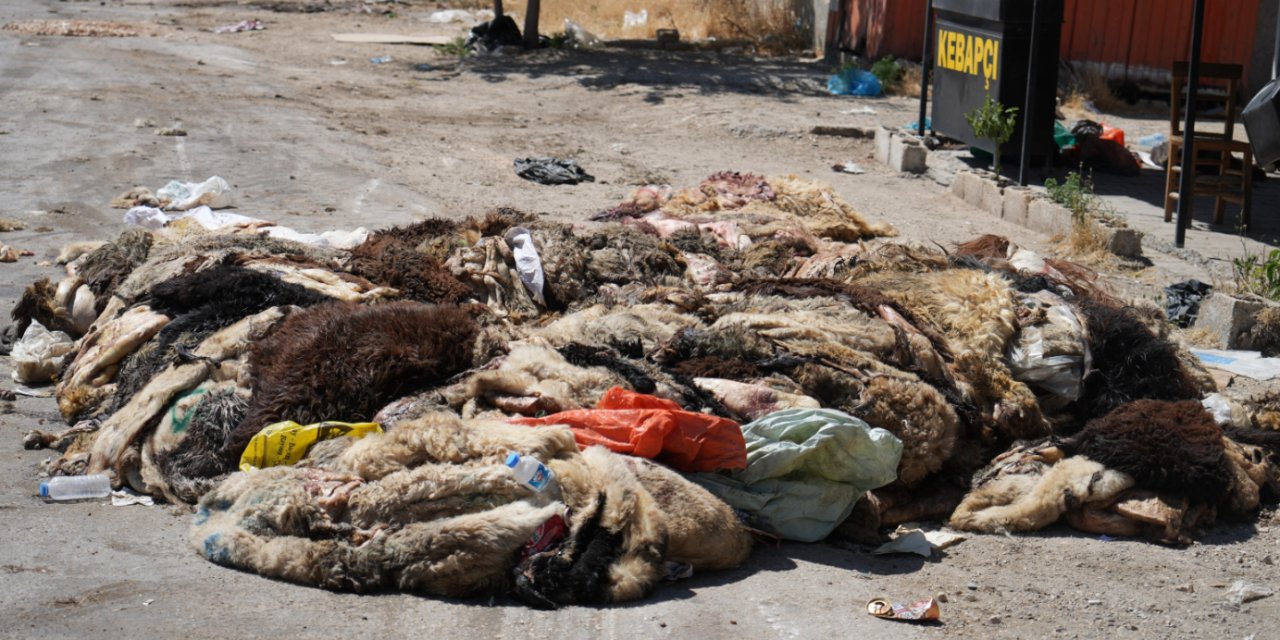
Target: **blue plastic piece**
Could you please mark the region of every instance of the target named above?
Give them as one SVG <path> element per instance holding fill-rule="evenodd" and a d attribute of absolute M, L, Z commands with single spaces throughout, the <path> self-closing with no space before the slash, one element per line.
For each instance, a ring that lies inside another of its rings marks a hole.
<path fill-rule="evenodd" d="M 872 97 L 881 95 L 883 89 L 877 77 L 869 72 L 855 68 L 846 68 L 831 76 L 828 81 L 828 91 L 834 95 L 847 95 Z"/>

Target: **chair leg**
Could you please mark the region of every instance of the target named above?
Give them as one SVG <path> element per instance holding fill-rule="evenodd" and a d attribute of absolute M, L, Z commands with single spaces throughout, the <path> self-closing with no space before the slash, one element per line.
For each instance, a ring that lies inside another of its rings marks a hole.
<path fill-rule="evenodd" d="M 1166 178 L 1164 208 L 1164 221 L 1169 223 L 1172 219 L 1174 199 L 1172 195 L 1174 192 L 1174 168 L 1176 164 L 1175 159 L 1177 152 L 1178 145 L 1171 141 L 1169 148 L 1169 156 L 1166 162 Z"/>
<path fill-rule="evenodd" d="M 1244 152 L 1244 167 L 1242 179 L 1243 183 L 1243 191 L 1241 216 L 1244 230 L 1248 231 L 1251 224 L 1251 201 L 1253 158 L 1251 149 L 1246 148 Z"/>
<path fill-rule="evenodd" d="M 1185 207 L 1185 223 L 1184 228 L 1190 228 L 1194 219 L 1195 187 L 1196 174 L 1195 149 L 1193 145 L 1192 150 L 1193 163 L 1188 166 L 1181 166 L 1182 178 L 1188 180 L 1191 187 L 1191 192 L 1185 202 L 1185 204 L 1179 196 L 1179 207 Z M 1174 187 L 1179 188 L 1180 184 Z"/>
<path fill-rule="evenodd" d="M 1218 178 L 1220 182 L 1218 187 L 1219 191 L 1224 190 L 1230 168 L 1232 157 L 1231 153 L 1224 151 L 1219 154 Z M 1225 200 L 1220 196 L 1216 196 L 1213 215 L 1213 225 L 1220 225 L 1223 223 L 1226 205 Z"/>

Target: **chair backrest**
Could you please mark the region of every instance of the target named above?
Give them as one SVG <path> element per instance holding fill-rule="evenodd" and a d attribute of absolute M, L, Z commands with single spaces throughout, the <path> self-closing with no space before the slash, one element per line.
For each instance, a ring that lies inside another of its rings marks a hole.
<path fill-rule="evenodd" d="M 1243 75 L 1243 66 L 1238 64 L 1214 63 L 1201 62 L 1200 67 L 1200 80 L 1219 80 L 1225 82 L 1226 92 L 1224 96 L 1217 91 L 1197 91 L 1197 102 L 1217 102 L 1222 104 L 1224 111 L 1224 133 L 1196 131 L 1197 137 L 1220 137 L 1226 139 L 1233 139 L 1236 114 L 1236 98 L 1239 93 Z M 1189 63 L 1185 61 L 1174 61 L 1171 73 L 1170 111 L 1171 113 L 1170 126 L 1171 135 L 1175 137 L 1184 135 L 1182 129 Z"/>

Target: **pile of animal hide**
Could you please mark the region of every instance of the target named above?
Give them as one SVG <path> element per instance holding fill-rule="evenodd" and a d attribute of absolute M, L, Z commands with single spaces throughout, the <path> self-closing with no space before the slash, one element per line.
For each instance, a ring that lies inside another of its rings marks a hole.
<path fill-rule="evenodd" d="M 59 450 L 45 465 L 51 474 L 109 473 L 116 483 L 175 502 L 200 504 L 193 542 L 208 559 L 288 580 L 343 590 L 398 588 L 452 596 L 510 590 L 536 605 L 626 600 L 648 593 L 668 560 L 707 569 L 735 566 L 748 552 L 745 527 L 711 494 L 656 463 L 595 448 L 579 451 L 571 431 L 539 417 L 590 414 L 612 388 L 656 398 L 653 405 L 748 424 L 782 410 L 837 410 L 902 442 L 894 480 L 858 501 L 839 533 L 860 538 L 911 520 L 942 519 L 974 531 L 1033 530 L 1063 518 L 1080 528 L 1184 542 L 1219 514 L 1246 514 L 1277 485 L 1272 440 L 1240 423 L 1223 430 L 1197 403 L 1213 381 L 1168 334 L 1161 311 L 1112 298 L 1086 268 L 1024 252 L 1000 237 L 985 236 L 950 250 L 866 239 L 893 231 L 863 218 L 827 187 L 798 179 L 719 173 L 692 190 L 645 189 L 603 216 L 614 221 L 569 225 L 506 208 L 463 220 L 430 220 L 375 232 L 354 249 L 316 248 L 231 226 L 213 231 L 178 220 L 154 231 L 129 230 L 110 242 L 68 253 L 64 279 L 32 283 L 14 309 L 10 334 L 20 336 L 33 321 L 77 339 L 56 377 L 58 406 L 70 429 L 26 434 L 25 446 Z M 240 456 L 255 433 L 281 422 L 377 422 L 386 434 L 321 442 L 295 467 L 236 472 Z M 555 472 L 557 486 L 539 494 L 520 487 L 500 462 L 511 451 L 540 458 Z M 563 520 L 565 534 L 542 548 L 525 547 L 548 530 L 555 515 Z"/>

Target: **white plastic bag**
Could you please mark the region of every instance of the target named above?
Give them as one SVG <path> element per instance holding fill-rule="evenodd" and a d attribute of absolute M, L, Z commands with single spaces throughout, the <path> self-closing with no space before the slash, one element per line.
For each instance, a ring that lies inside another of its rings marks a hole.
<path fill-rule="evenodd" d="M 1084 325 L 1069 305 L 1056 296 L 1046 292 L 1026 296 L 1048 303 L 1044 324 L 1073 337 L 1078 347 L 1077 354 L 1046 355 L 1043 329 L 1039 326 L 1025 326 L 1009 345 L 1007 355 L 1011 372 L 1015 379 L 1069 401 L 1078 400 L 1083 390 L 1083 376 L 1091 366 L 1091 357 L 1085 337 Z"/>
<path fill-rule="evenodd" d="M 215 209 L 231 206 L 230 186 L 222 177 L 214 176 L 201 183 L 186 183 L 178 181 L 172 181 L 160 189 L 155 194 L 157 198 L 170 200 L 165 209 L 184 211 L 203 205 Z"/>
<path fill-rule="evenodd" d="M 507 243 L 511 247 L 516 260 L 517 271 L 523 283 L 538 304 L 545 306 L 545 300 L 543 292 L 545 282 L 545 278 L 540 257 L 534 245 L 532 236 L 528 230 L 522 227 L 513 227 L 506 234 Z"/>
<path fill-rule="evenodd" d="M 640 27 L 644 27 L 647 23 L 648 14 L 645 8 L 638 12 L 624 11 L 623 29 L 627 29 Z"/>
<path fill-rule="evenodd" d="M 12 376 L 15 381 L 22 383 L 42 383 L 51 381 L 60 369 L 64 356 L 74 348 L 74 342 L 68 334 L 60 331 L 50 331 L 38 322 L 32 321 L 21 338 L 13 347 L 11 354 L 14 369 Z"/>
<path fill-rule="evenodd" d="M 143 227 L 149 229 L 159 229 L 177 217 L 166 213 L 159 208 L 146 206 L 138 206 L 130 209 L 124 214 L 123 219 L 124 223 Z"/>

